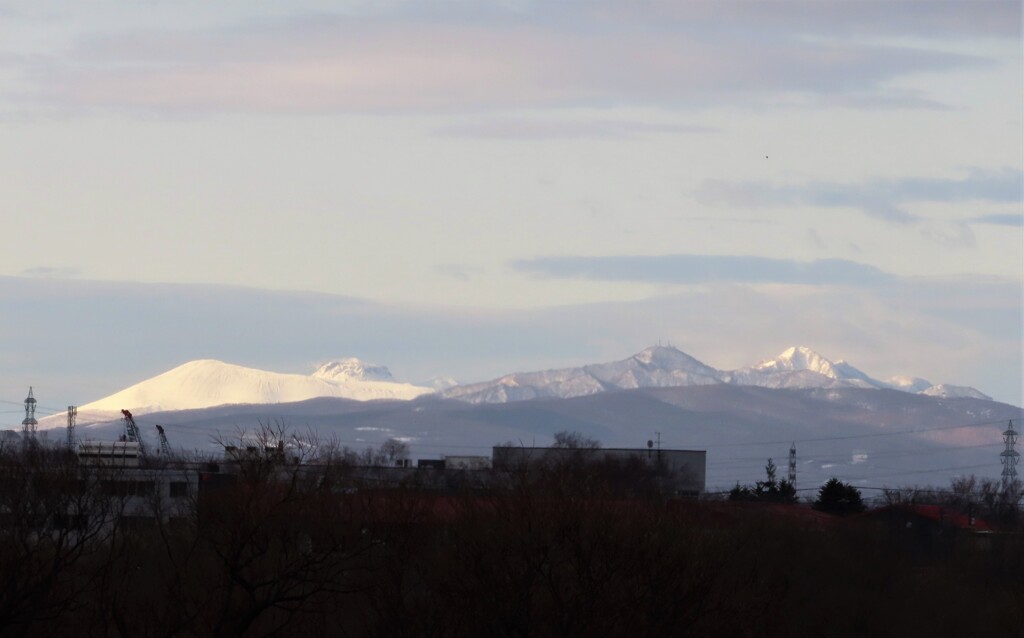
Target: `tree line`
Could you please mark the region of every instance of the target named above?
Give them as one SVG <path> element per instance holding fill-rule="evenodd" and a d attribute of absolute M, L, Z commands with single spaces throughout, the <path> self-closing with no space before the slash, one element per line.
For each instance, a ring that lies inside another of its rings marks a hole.
<path fill-rule="evenodd" d="M 358 473 L 343 447 L 299 437 L 289 442 L 287 455 L 257 453 L 240 457 L 231 475 L 190 463 L 202 475 L 186 493 L 170 499 L 159 490 L 126 493 L 110 487 L 133 471 L 82 466 L 71 453 L 37 447 L 0 449 L 0 634 L 16 636 L 260 636 L 269 635 L 404 636 L 657 635 L 661 636 L 942 635 L 1016 632 L 1024 616 L 1019 604 L 1023 547 L 1012 538 L 994 548 L 966 544 L 945 555 L 908 552 L 881 528 L 868 525 L 821 527 L 712 503 L 667 498 L 654 476 L 639 490 L 622 481 L 622 472 L 640 469 L 588 464 L 585 458 L 566 456 L 536 472 L 514 467 L 490 482 L 443 493 L 425 489 L 414 480 L 383 486 Z M 120 520 L 138 499 L 147 499 L 155 516 L 129 525 Z"/>

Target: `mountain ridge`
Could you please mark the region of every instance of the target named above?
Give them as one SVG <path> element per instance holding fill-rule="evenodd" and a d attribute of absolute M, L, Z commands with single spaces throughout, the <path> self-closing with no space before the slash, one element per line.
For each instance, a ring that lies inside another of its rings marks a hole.
<path fill-rule="evenodd" d="M 383 399 L 408 400 L 430 394 L 469 403 L 506 403 L 537 399 L 563 399 L 629 389 L 684 387 L 724 384 L 782 389 L 830 389 L 841 388 L 888 389 L 937 397 L 991 399 L 974 388 L 935 383 L 916 377 L 892 377 L 888 382 L 875 379 L 843 360 L 832 361 L 806 346 L 792 346 L 773 358 L 737 370 L 719 370 L 674 347 L 656 345 L 619 361 L 532 372 L 513 372 L 488 381 L 456 385 L 449 379 L 438 378 L 421 386 L 396 382 L 387 367 L 349 358 L 327 361 L 309 375 L 276 373 L 210 359 L 194 360 L 79 408 L 80 422 L 97 422 L 126 409 L 139 413 L 205 408 L 219 405 L 268 404 L 293 402 L 319 397 L 332 397 L 362 401 Z M 61 426 L 60 418 L 45 418 L 42 427 Z"/>
<path fill-rule="evenodd" d="M 671 346 L 650 346 L 637 354 L 619 361 L 543 371 L 511 373 L 493 380 L 456 386 L 439 392 L 440 396 L 475 403 L 499 403 L 540 398 L 569 398 L 607 391 L 640 388 L 723 384 L 792 389 L 849 387 L 868 389 L 890 389 L 907 392 L 926 393 L 947 398 L 964 397 L 991 399 L 987 395 L 973 388 L 946 384 L 934 385 L 929 381 L 915 377 L 894 377 L 892 383 L 875 379 L 844 360 L 834 362 L 805 346 L 792 346 L 773 359 L 763 360 L 751 366 L 734 370 L 718 370 Z"/>

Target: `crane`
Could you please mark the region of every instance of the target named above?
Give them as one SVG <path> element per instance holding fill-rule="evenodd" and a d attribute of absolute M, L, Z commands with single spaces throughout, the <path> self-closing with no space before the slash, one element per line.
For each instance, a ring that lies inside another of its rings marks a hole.
<path fill-rule="evenodd" d="M 157 430 L 160 443 L 160 455 L 166 457 L 170 457 L 172 453 L 164 428 L 161 425 L 157 424 L 155 426 Z"/>
<path fill-rule="evenodd" d="M 133 416 L 129 410 L 121 409 L 125 427 L 125 441 L 134 442 L 138 444 L 139 450 L 142 456 L 146 455 L 145 447 L 139 431 L 134 421 Z"/>

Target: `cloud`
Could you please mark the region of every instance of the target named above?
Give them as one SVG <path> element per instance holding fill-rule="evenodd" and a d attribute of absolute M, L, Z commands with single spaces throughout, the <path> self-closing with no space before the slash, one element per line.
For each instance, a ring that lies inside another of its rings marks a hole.
<path fill-rule="evenodd" d="M 808 37 L 804 29 L 830 29 L 827 21 L 807 22 L 786 4 L 772 6 L 783 18 L 768 19 L 763 26 L 735 11 L 702 7 L 662 23 L 656 3 L 643 11 L 627 11 L 612 21 L 613 7 L 552 10 L 540 4 L 497 20 L 467 12 L 418 17 L 414 14 L 331 17 L 202 30 L 130 32 L 85 38 L 65 57 L 54 54 L 48 69 L 27 69 L 41 99 L 65 105 L 159 110 L 327 113 L 331 112 L 442 111 L 528 107 L 653 105 L 663 107 L 755 103 L 779 93 L 884 103 L 892 80 L 908 75 L 992 64 L 976 56 L 896 46 Z M 937 106 L 924 96 L 899 94 L 898 107 Z"/>
<path fill-rule="evenodd" d="M 65 278 L 78 276 L 80 273 L 80 269 L 73 267 L 62 267 L 40 266 L 22 270 L 21 275 L 29 277 L 58 278 Z"/>
<path fill-rule="evenodd" d="M 970 221 L 977 224 L 985 224 L 1009 226 L 1020 227 L 1024 226 L 1024 216 L 1019 213 L 1011 213 L 1009 214 L 991 214 L 974 217 Z"/>
<path fill-rule="evenodd" d="M 949 202 L 982 201 L 1016 203 L 1024 199 L 1022 188 L 1023 173 L 1015 168 L 998 170 L 972 170 L 965 178 L 907 178 L 892 180 L 879 179 L 857 184 L 829 182 L 814 182 L 792 185 L 773 185 L 761 182 L 731 182 L 719 180 L 706 180 L 698 189 L 697 198 L 704 203 L 748 207 L 808 206 L 827 208 L 855 208 L 870 217 L 898 223 L 909 223 L 921 221 L 921 217 L 906 211 L 906 205 L 918 202 Z"/>
<path fill-rule="evenodd" d="M 722 256 L 679 254 L 656 256 L 558 257 L 540 258 L 513 262 L 512 267 L 519 271 L 546 278 L 576 278 L 607 281 L 627 281 L 676 284 L 732 283 L 778 283 L 821 286 L 832 285 L 873 286 L 893 281 L 893 276 L 872 266 L 840 259 L 828 259 L 809 262 L 748 256 Z"/>
<path fill-rule="evenodd" d="M 937 0 L 928 2 L 926 9 L 919 1 L 873 0 L 850 2 L 843 0 L 788 0 L 784 2 L 763 2 L 756 0 L 719 0 L 715 2 L 679 2 L 675 0 L 652 0 L 648 2 L 626 3 L 610 3 L 610 16 L 627 15 L 636 11 L 645 11 L 662 23 L 697 23 L 712 21 L 723 14 L 732 15 L 738 28 L 748 28 L 755 25 L 764 30 L 809 34 L 826 34 L 836 37 L 862 34 L 874 36 L 897 35 L 931 38 L 955 38 L 986 37 L 1019 38 L 1021 34 L 1021 4 L 1016 0 L 990 0 L 985 2 L 982 10 L 977 5 L 956 0 Z"/>
<path fill-rule="evenodd" d="M 968 248 L 976 246 L 975 236 L 969 225 L 964 223 L 953 223 L 951 224 L 926 224 L 921 227 L 922 236 L 942 246 L 952 248 Z"/>
<path fill-rule="evenodd" d="M 661 124 L 651 122 L 616 120 L 547 120 L 516 118 L 487 118 L 474 121 L 462 121 L 438 129 L 437 133 L 445 136 L 518 140 L 596 139 L 617 140 L 651 134 L 706 134 L 719 132 L 718 128 L 696 125 Z"/>
<path fill-rule="evenodd" d="M 469 282 L 476 276 L 483 272 L 482 268 L 472 266 L 464 264 L 437 264 L 434 268 L 437 272 L 454 279 L 465 282 Z"/>

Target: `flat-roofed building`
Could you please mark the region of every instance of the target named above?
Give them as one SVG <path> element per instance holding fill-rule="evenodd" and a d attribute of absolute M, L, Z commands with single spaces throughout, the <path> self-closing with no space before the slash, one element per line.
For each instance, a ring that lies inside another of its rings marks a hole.
<path fill-rule="evenodd" d="M 533 447 L 495 446 L 493 450 L 493 466 L 495 470 L 510 470 L 524 466 L 578 462 L 600 464 L 618 463 L 624 467 L 629 467 L 629 463 L 637 463 L 638 474 L 646 470 L 657 473 L 675 494 L 682 496 L 696 496 L 704 492 L 706 476 L 706 451 L 700 450 L 651 449 L 637 448 L 555 448 Z"/>

